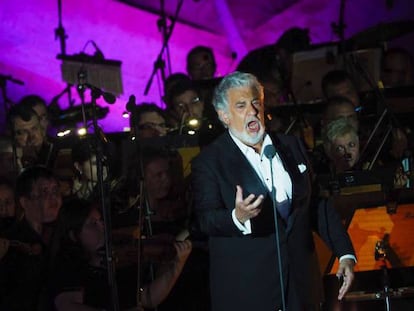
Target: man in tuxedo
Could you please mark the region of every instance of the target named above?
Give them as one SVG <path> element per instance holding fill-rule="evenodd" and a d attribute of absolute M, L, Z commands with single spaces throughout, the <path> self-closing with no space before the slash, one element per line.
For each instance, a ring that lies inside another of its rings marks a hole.
<path fill-rule="evenodd" d="M 311 202 L 310 169 L 304 148 L 297 138 L 281 135 L 266 134 L 264 127 L 264 104 L 263 88 L 252 74 L 236 72 L 225 77 L 216 89 L 213 102 L 220 119 L 228 130 L 210 145 L 204 149 L 192 164 L 194 207 L 198 229 L 209 236 L 210 256 L 210 275 L 212 306 L 213 311 L 242 310 L 282 310 L 285 304 L 285 310 L 316 310 L 320 302 L 318 291 L 320 283 L 312 235 L 312 228 L 317 231 L 340 259 L 338 275 L 343 281 L 338 298 L 342 298 L 349 289 L 354 277 L 353 268 L 356 260 L 351 242 L 332 206 Z M 273 185 L 275 189 L 276 215 L 279 235 L 280 257 L 277 253 L 274 214 L 271 194 Z M 276 153 L 263 155 L 267 146 L 274 146 Z M 272 182 L 271 166 L 274 173 Z"/>

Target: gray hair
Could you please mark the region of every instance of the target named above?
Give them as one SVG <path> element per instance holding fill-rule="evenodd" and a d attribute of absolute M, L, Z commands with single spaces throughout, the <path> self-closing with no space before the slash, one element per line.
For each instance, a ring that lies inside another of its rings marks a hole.
<path fill-rule="evenodd" d="M 228 91 L 233 88 L 251 87 L 257 91 L 261 98 L 263 98 L 263 88 L 255 76 L 249 73 L 245 73 L 236 71 L 224 77 L 223 79 L 215 89 L 213 96 L 213 104 L 216 111 L 222 110 L 227 112 L 229 103 L 228 102 Z"/>
<path fill-rule="evenodd" d="M 330 144 L 336 139 L 339 137 L 342 137 L 348 134 L 350 134 L 353 140 L 359 141 L 359 139 L 357 131 L 353 125 L 349 122 L 347 118 L 342 117 L 329 123 L 328 124 L 323 132 L 323 141 L 325 146 Z"/>

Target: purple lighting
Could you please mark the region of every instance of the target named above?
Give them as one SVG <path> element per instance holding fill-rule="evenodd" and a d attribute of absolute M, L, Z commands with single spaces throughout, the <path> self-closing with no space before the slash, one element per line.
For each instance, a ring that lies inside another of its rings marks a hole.
<path fill-rule="evenodd" d="M 154 102 L 162 107 L 162 88 L 159 79 L 155 78 L 148 96 L 144 96 L 144 89 L 153 69 L 153 64 L 162 46 L 162 36 L 157 27 L 159 16 L 114 0 L 62 0 L 62 22 L 68 36 L 66 43 L 68 56 L 81 52 L 87 40 L 94 40 L 107 59 L 122 61 L 122 75 L 124 94 L 120 95 L 115 104 L 109 107 L 110 111 L 107 117 L 99 122 L 105 132 L 122 131 L 128 124 L 128 120 L 122 117 L 129 94 L 135 94 L 138 102 Z M 59 40 L 55 40 L 54 32 L 58 25 L 58 15 L 57 0 L 40 1 L 36 0 L 17 1 L 13 0 L 2 0 L 0 6 L 0 74 L 9 75 L 25 82 L 24 86 L 7 83 L 7 95 L 14 103 L 25 95 L 35 93 L 45 98 L 48 102 L 65 88 L 66 84 L 62 80 L 60 69 L 61 61 L 55 58 L 60 52 Z M 203 27 L 177 22 L 169 45 L 173 72 L 185 72 L 185 60 L 187 52 L 196 45 L 206 45 L 213 47 L 218 66 L 218 75 L 223 75 L 234 69 L 245 49 L 249 50 L 263 45 L 272 43 L 287 29 L 294 26 L 309 28 L 313 43 L 330 41 L 337 39 L 332 34 L 330 23 L 337 21 L 340 1 L 316 0 L 285 0 L 286 9 L 252 29 L 244 20 L 249 19 L 248 12 L 231 23 L 231 33 L 210 32 Z M 365 1 L 347 1 L 346 20 L 347 26 L 346 37 L 379 23 L 412 18 L 414 12 L 412 1 L 395 1 L 394 7 L 390 10 L 385 6 L 385 1 L 369 0 Z M 242 6 L 246 0 L 234 1 L 232 0 L 191 2 L 193 6 L 205 7 L 209 10 L 196 10 L 204 24 L 211 22 L 219 26 L 220 7 L 214 3 L 227 3 L 230 12 L 234 13 L 234 6 Z M 265 10 L 270 4 L 271 0 L 257 0 L 258 5 Z M 65 109 L 68 105 L 65 95 L 60 102 L 61 108 Z M 93 46 L 88 45 L 85 52 L 91 54 L 95 53 Z M 0 122 L 4 123 L 4 108 L 0 107 Z M 231 56 L 231 52 L 237 52 L 238 58 L 234 64 Z M 208 12 L 209 16 L 204 16 L 203 12 Z M 75 97 L 77 105 L 79 100 Z"/>

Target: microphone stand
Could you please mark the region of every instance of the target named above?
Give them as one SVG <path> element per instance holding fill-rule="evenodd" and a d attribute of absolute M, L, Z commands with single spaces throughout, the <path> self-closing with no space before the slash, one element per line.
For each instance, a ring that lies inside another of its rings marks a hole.
<path fill-rule="evenodd" d="M 151 211 L 145 187 L 145 174 L 142 147 L 138 138 L 139 129 L 136 111 L 135 95 L 131 95 L 125 109 L 131 113 L 131 119 L 135 135 L 134 141 L 139 160 L 139 191 L 138 214 L 138 224 L 140 231 L 139 237 L 137 243 L 137 294 L 136 298 L 138 307 L 142 307 L 142 273 L 141 269 L 142 263 L 142 232 L 145 216 L 145 222 L 147 230 L 147 237 L 151 237 L 153 234 L 151 219 L 152 211 Z M 151 263 L 149 266 L 151 280 L 155 280 L 155 275 L 153 267 Z M 145 215 L 142 213 L 145 207 Z M 157 310 L 156 306 L 153 310 Z"/>
<path fill-rule="evenodd" d="M 59 39 L 60 47 L 60 55 L 66 55 L 66 40 L 68 37 L 63 26 L 62 19 L 62 0 L 57 0 L 58 6 L 58 26 L 55 30 L 55 40 Z M 67 91 L 69 107 L 73 107 L 73 101 L 71 91 L 71 84 L 67 83 L 67 85 L 65 89 L 58 95 L 62 94 L 63 95 Z"/>
<path fill-rule="evenodd" d="M 110 291 L 110 297 L 111 305 L 107 306 L 113 311 L 119 311 L 118 288 L 117 290 L 115 263 L 113 256 L 112 232 L 111 217 L 111 211 L 109 189 L 109 185 L 103 178 L 103 162 L 104 158 L 102 144 L 99 134 L 101 130 L 97 122 L 96 105 L 96 101 L 104 92 L 95 87 L 91 88 L 91 86 L 81 81 L 78 86 L 78 90 L 83 93 L 87 87 L 91 89 L 92 119 L 96 144 L 96 154 L 97 176 L 97 188 L 99 191 L 99 195 L 104 223 L 104 232 L 106 256 L 107 271 L 108 283 Z M 85 104 L 84 96 L 81 96 L 82 100 L 82 106 L 86 105 Z M 78 75 L 80 76 L 79 80 L 84 80 L 86 76 Z"/>
<path fill-rule="evenodd" d="M 282 311 L 286 311 L 285 293 L 283 273 L 281 258 L 280 242 L 279 229 L 278 219 L 277 214 L 278 214 L 277 210 L 276 191 L 274 183 L 273 161 L 272 160 L 276 152 L 273 146 L 271 146 L 271 150 L 266 154 L 265 155 L 269 160 L 271 172 L 271 177 L 272 181 L 271 185 L 272 189 L 271 193 L 273 209 L 275 229 L 276 246 L 278 263 L 279 277 L 280 286 L 281 290 L 282 302 Z"/>
<path fill-rule="evenodd" d="M 361 153 L 359 162 L 362 163 L 369 146 L 372 140 L 386 116 L 389 115 L 389 123 L 386 132 L 384 133 L 376 151 L 371 161 L 369 161 L 369 165 L 368 170 L 371 170 L 379 155 L 383 148 L 383 147 L 393 128 L 393 122 L 396 128 L 400 128 L 398 120 L 389 108 L 386 102 L 383 94 L 377 85 L 373 81 L 370 75 L 367 71 L 361 64 L 356 55 L 351 55 L 351 65 L 359 71 L 361 75 L 372 89 L 377 99 L 378 108 L 383 108 L 382 113 L 375 125 Z"/>
<path fill-rule="evenodd" d="M 383 291 L 379 296 L 378 294 L 379 297 L 383 296 L 386 311 L 391 311 L 391 302 L 390 298 L 391 298 L 392 289 L 390 288 L 390 284 L 387 265 L 388 249 L 386 242 L 384 239 L 376 242 L 375 251 L 375 259 L 376 261 L 381 260 L 382 262 L 381 269 L 383 273 L 383 279 L 382 277 L 383 285 Z"/>
<path fill-rule="evenodd" d="M 164 84 L 165 80 L 165 74 L 164 70 L 165 64 L 163 57 L 164 52 L 167 51 L 167 56 L 169 72 L 171 73 L 171 65 L 169 59 L 169 55 L 168 44 L 174 29 L 180 11 L 183 4 L 183 0 L 179 1 L 174 17 L 172 19 L 171 25 L 167 28 L 166 21 L 166 17 L 164 9 L 164 1 L 162 0 L 161 1 L 162 20 L 157 23 L 160 27 L 162 23 L 163 33 L 163 44 L 154 64 L 153 70 L 144 90 L 144 96 L 148 95 L 148 93 L 151 87 L 153 79 L 158 70 L 161 69 L 161 73 Z"/>
<path fill-rule="evenodd" d="M 19 85 L 24 85 L 24 82 L 20 80 L 16 79 L 11 76 L 8 76 L 0 74 L 0 87 L 4 105 L 3 105 L 5 116 L 5 125 L 7 122 L 7 115 L 8 111 L 12 108 L 13 102 L 8 98 L 7 93 L 7 82 L 9 81 Z M 17 160 L 18 159 L 17 152 L 16 141 L 15 143 L 14 132 L 13 135 L 11 142 L 12 146 L 13 168 L 14 173 L 15 171 L 16 177 L 19 173 L 19 170 Z"/>

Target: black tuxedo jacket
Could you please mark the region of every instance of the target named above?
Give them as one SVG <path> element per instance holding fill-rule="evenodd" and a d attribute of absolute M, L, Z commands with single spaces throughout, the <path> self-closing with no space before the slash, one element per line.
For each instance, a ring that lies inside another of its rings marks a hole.
<path fill-rule="evenodd" d="M 254 169 L 227 132 L 202 151 L 192 164 L 192 181 L 197 228 L 209 236 L 210 256 L 210 270 L 212 305 L 213 311 L 222 310 L 257 310 L 262 311 L 273 310 L 281 306 L 281 294 L 276 247 L 272 201 L 268 190 L 256 173 Z M 280 238 L 283 276 L 287 302 L 289 310 L 303 310 L 308 306 L 318 304 L 319 297 L 314 291 L 320 288 L 318 273 L 312 234 L 312 229 L 318 231 L 337 256 L 354 253 L 350 240 L 333 208 L 325 204 L 311 204 L 311 184 L 310 167 L 303 147 L 297 138 L 283 135 L 271 136 L 273 143 L 292 181 L 292 201 L 290 215 L 287 222 L 278 217 Z M 232 221 L 231 213 L 235 206 L 236 185 L 242 186 L 244 198 L 252 194 L 265 196 L 261 213 L 251 220 L 252 234 L 244 236 Z M 301 172 L 298 165 L 306 166 L 306 170 Z"/>

